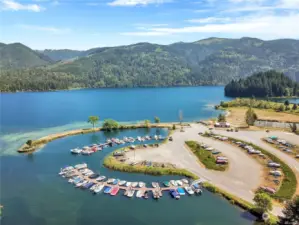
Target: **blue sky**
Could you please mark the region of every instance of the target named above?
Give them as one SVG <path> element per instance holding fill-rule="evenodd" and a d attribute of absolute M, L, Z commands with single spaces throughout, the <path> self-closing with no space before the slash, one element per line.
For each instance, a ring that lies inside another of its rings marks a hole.
<path fill-rule="evenodd" d="M 299 0 L 199 0 L 195 1 L 187 0 L 0 0 L 0 22 L 1 26 L 0 35 L 0 41 L 5 43 L 20 42 L 25 44 L 34 49 L 60 49 L 64 48 L 75 49 L 88 49 L 93 47 L 125 45 L 140 42 L 149 42 L 163 44 L 167 44 L 180 41 L 189 42 L 210 37 L 224 37 L 228 38 L 255 37 L 267 40 L 282 38 L 299 38 Z"/>

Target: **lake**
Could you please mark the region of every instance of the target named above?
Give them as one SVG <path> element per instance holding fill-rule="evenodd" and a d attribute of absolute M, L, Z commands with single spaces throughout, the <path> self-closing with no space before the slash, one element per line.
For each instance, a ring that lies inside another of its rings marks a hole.
<path fill-rule="evenodd" d="M 129 174 L 108 170 L 102 166 L 103 158 L 116 147 L 108 148 L 91 156 L 75 156 L 70 154 L 69 149 L 96 143 L 104 142 L 107 138 L 114 137 L 153 135 L 158 132 L 164 135 L 168 134 L 166 129 L 140 129 L 109 133 L 101 132 L 64 138 L 49 143 L 41 150 L 33 154 L 25 155 L 16 154 L 16 149 L 28 139 L 32 139 L 64 130 L 91 126 L 86 122 L 89 115 L 99 115 L 101 119 L 112 118 L 122 122 L 135 122 L 153 118 L 158 115 L 162 122 L 178 121 L 178 111 L 182 109 L 184 116 L 184 121 L 191 121 L 210 118 L 218 115 L 213 106 L 223 100 L 228 100 L 223 95 L 223 87 L 193 87 L 189 88 L 165 88 L 84 90 L 34 93 L 1 94 L 1 189 L 0 202 L 4 207 L 1 224 L 6 225 L 58 225 L 62 224 L 83 225 L 103 224 L 107 225 L 128 224 L 134 225 L 145 224 L 163 224 L 246 225 L 254 223 L 249 215 L 220 197 L 205 191 L 202 196 L 184 196 L 178 201 L 174 200 L 165 192 L 163 198 L 159 200 L 128 199 L 119 194 L 115 197 L 108 196 L 101 193 L 95 196 L 87 190 L 83 191 L 75 188 L 65 180 L 57 175 L 61 167 L 86 161 L 91 169 L 109 177 L 115 177 L 131 181 L 143 181 L 147 183 L 154 181 L 162 181 L 177 177 L 171 176 L 157 177 L 140 174 Z"/>

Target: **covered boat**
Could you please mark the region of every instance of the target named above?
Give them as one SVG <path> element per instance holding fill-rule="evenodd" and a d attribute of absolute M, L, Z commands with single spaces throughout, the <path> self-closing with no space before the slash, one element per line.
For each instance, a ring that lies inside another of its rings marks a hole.
<path fill-rule="evenodd" d="M 185 192 L 183 188 L 182 187 L 178 187 L 180 188 L 177 188 L 177 192 L 181 195 L 185 195 Z"/>
<path fill-rule="evenodd" d="M 170 191 L 169 191 L 172 197 L 176 199 L 179 199 L 180 197 L 179 193 L 174 189 L 170 189 Z"/>
<path fill-rule="evenodd" d="M 164 181 L 163 184 L 165 187 L 169 187 L 170 185 L 169 181 Z"/>
<path fill-rule="evenodd" d="M 105 186 L 104 188 L 104 192 L 105 194 L 109 194 L 111 191 L 111 187 L 109 186 Z"/>
<path fill-rule="evenodd" d="M 143 182 L 139 182 L 138 185 L 140 188 L 144 187 L 145 185 L 145 183 Z"/>
<path fill-rule="evenodd" d="M 121 182 L 120 180 L 118 184 L 121 185 L 121 186 L 126 184 L 126 181 L 125 180 L 121 180 Z"/>
<path fill-rule="evenodd" d="M 185 188 L 186 192 L 190 195 L 193 195 L 194 193 L 194 192 L 191 187 L 187 186 Z"/>
<path fill-rule="evenodd" d="M 133 187 L 137 187 L 138 183 L 139 182 L 133 182 L 131 186 Z"/>
<path fill-rule="evenodd" d="M 144 191 L 140 190 L 138 190 L 136 194 L 136 197 L 139 198 L 143 197 L 144 193 Z"/>

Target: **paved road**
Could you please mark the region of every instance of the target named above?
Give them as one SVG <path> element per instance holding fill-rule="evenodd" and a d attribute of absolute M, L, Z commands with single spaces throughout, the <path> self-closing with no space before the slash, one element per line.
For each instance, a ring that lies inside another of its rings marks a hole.
<path fill-rule="evenodd" d="M 199 127 L 193 124 L 191 128 L 186 128 L 184 132 L 176 132 L 172 135 L 175 140 L 162 145 L 158 148 L 143 150 L 139 150 L 135 152 L 135 161 L 147 160 L 157 162 L 167 162 L 175 164 L 180 168 L 184 168 L 205 179 L 222 189 L 234 195 L 251 202 L 254 196 L 254 191 L 260 184 L 260 178 L 262 175 L 262 166 L 252 158 L 248 156 L 245 152 L 230 144 L 202 137 L 198 135 L 198 130 L 207 129 L 204 127 Z M 223 154 L 229 158 L 229 166 L 228 170 L 224 172 L 209 170 L 202 167 L 194 154 L 187 149 L 183 144 L 188 140 L 192 140 L 205 143 L 216 149 L 220 150 Z M 127 156 L 132 161 L 134 161 L 134 152 L 128 152 Z"/>
<path fill-rule="evenodd" d="M 273 147 L 261 140 L 261 138 L 263 138 L 271 135 L 278 136 L 278 137 L 286 140 L 297 145 L 299 145 L 299 136 L 289 133 L 281 131 L 272 131 L 269 133 L 264 132 L 266 131 L 240 131 L 237 133 L 233 132 L 229 132 L 222 130 L 214 130 L 214 134 L 215 133 L 226 136 L 233 137 L 249 142 L 251 142 L 263 148 L 279 158 L 291 167 L 296 174 L 297 178 L 297 193 L 299 193 L 299 164 L 298 160 L 295 159 L 293 155 L 290 155 L 283 152 Z M 198 126 L 198 130 L 201 129 L 201 126 Z"/>

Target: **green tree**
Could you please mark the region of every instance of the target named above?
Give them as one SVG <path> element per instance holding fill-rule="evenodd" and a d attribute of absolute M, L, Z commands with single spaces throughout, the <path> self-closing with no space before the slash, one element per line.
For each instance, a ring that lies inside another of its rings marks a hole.
<path fill-rule="evenodd" d="M 290 102 L 289 104 L 289 100 L 285 100 L 284 104 L 285 106 L 289 106 Z"/>
<path fill-rule="evenodd" d="M 150 120 L 145 120 L 144 123 L 146 127 L 149 127 L 150 123 Z"/>
<path fill-rule="evenodd" d="M 257 119 L 258 118 L 256 114 L 252 108 L 250 107 L 247 111 L 245 117 L 245 118 L 247 125 L 251 126 L 255 124 L 254 123 Z"/>
<path fill-rule="evenodd" d="M 278 111 L 283 112 L 285 110 L 285 106 L 282 104 L 281 104 L 278 109 Z"/>
<path fill-rule="evenodd" d="M 218 117 L 218 122 L 226 122 L 226 118 L 224 114 L 220 113 Z"/>
<path fill-rule="evenodd" d="M 99 120 L 99 117 L 97 116 L 89 116 L 88 121 L 89 124 L 90 122 L 93 126 L 93 130 L 94 128 L 96 123 L 97 124 Z"/>
<path fill-rule="evenodd" d="M 297 105 L 295 104 L 294 103 L 292 109 L 295 110 L 297 110 Z"/>
<path fill-rule="evenodd" d="M 176 129 L 176 125 L 174 124 L 173 123 L 172 129 L 175 130 Z"/>
<path fill-rule="evenodd" d="M 154 119 L 155 123 L 160 123 L 160 118 L 159 117 L 155 117 Z"/>
<path fill-rule="evenodd" d="M 113 129 L 118 129 L 119 127 L 119 123 L 116 121 L 112 119 L 106 119 L 105 121 L 104 119 L 103 128 L 104 129 L 110 131 Z"/>
<path fill-rule="evenodd" d="M 299 196 L 296 196 L 295 198 L 287 203 L 285 209 L 283 210 L 284 216 L 279 218 L 279 225 L 298 225 L 299 223 Z"/>
<path fill-rule="evenodd" d="M 256 193 L 253 200 L 255 202 L 255 206 L 256 208 L 261 214 L 265 212 L 273 210 L 272 209 L 272 203 L 271 198 L 268 194 L 264 193 Z"/>
<path fill-rule="evenodd" d="M 295 123 L 290 123 L 289 126 L 292 132 L 295 133 L 297 132 L 297 124 Z"/>
<path fill-rule="evenodd" d="M 33 145 L 32 144 L 32 140 L 27 140 L 26 144 L 29 146 Z"/>

